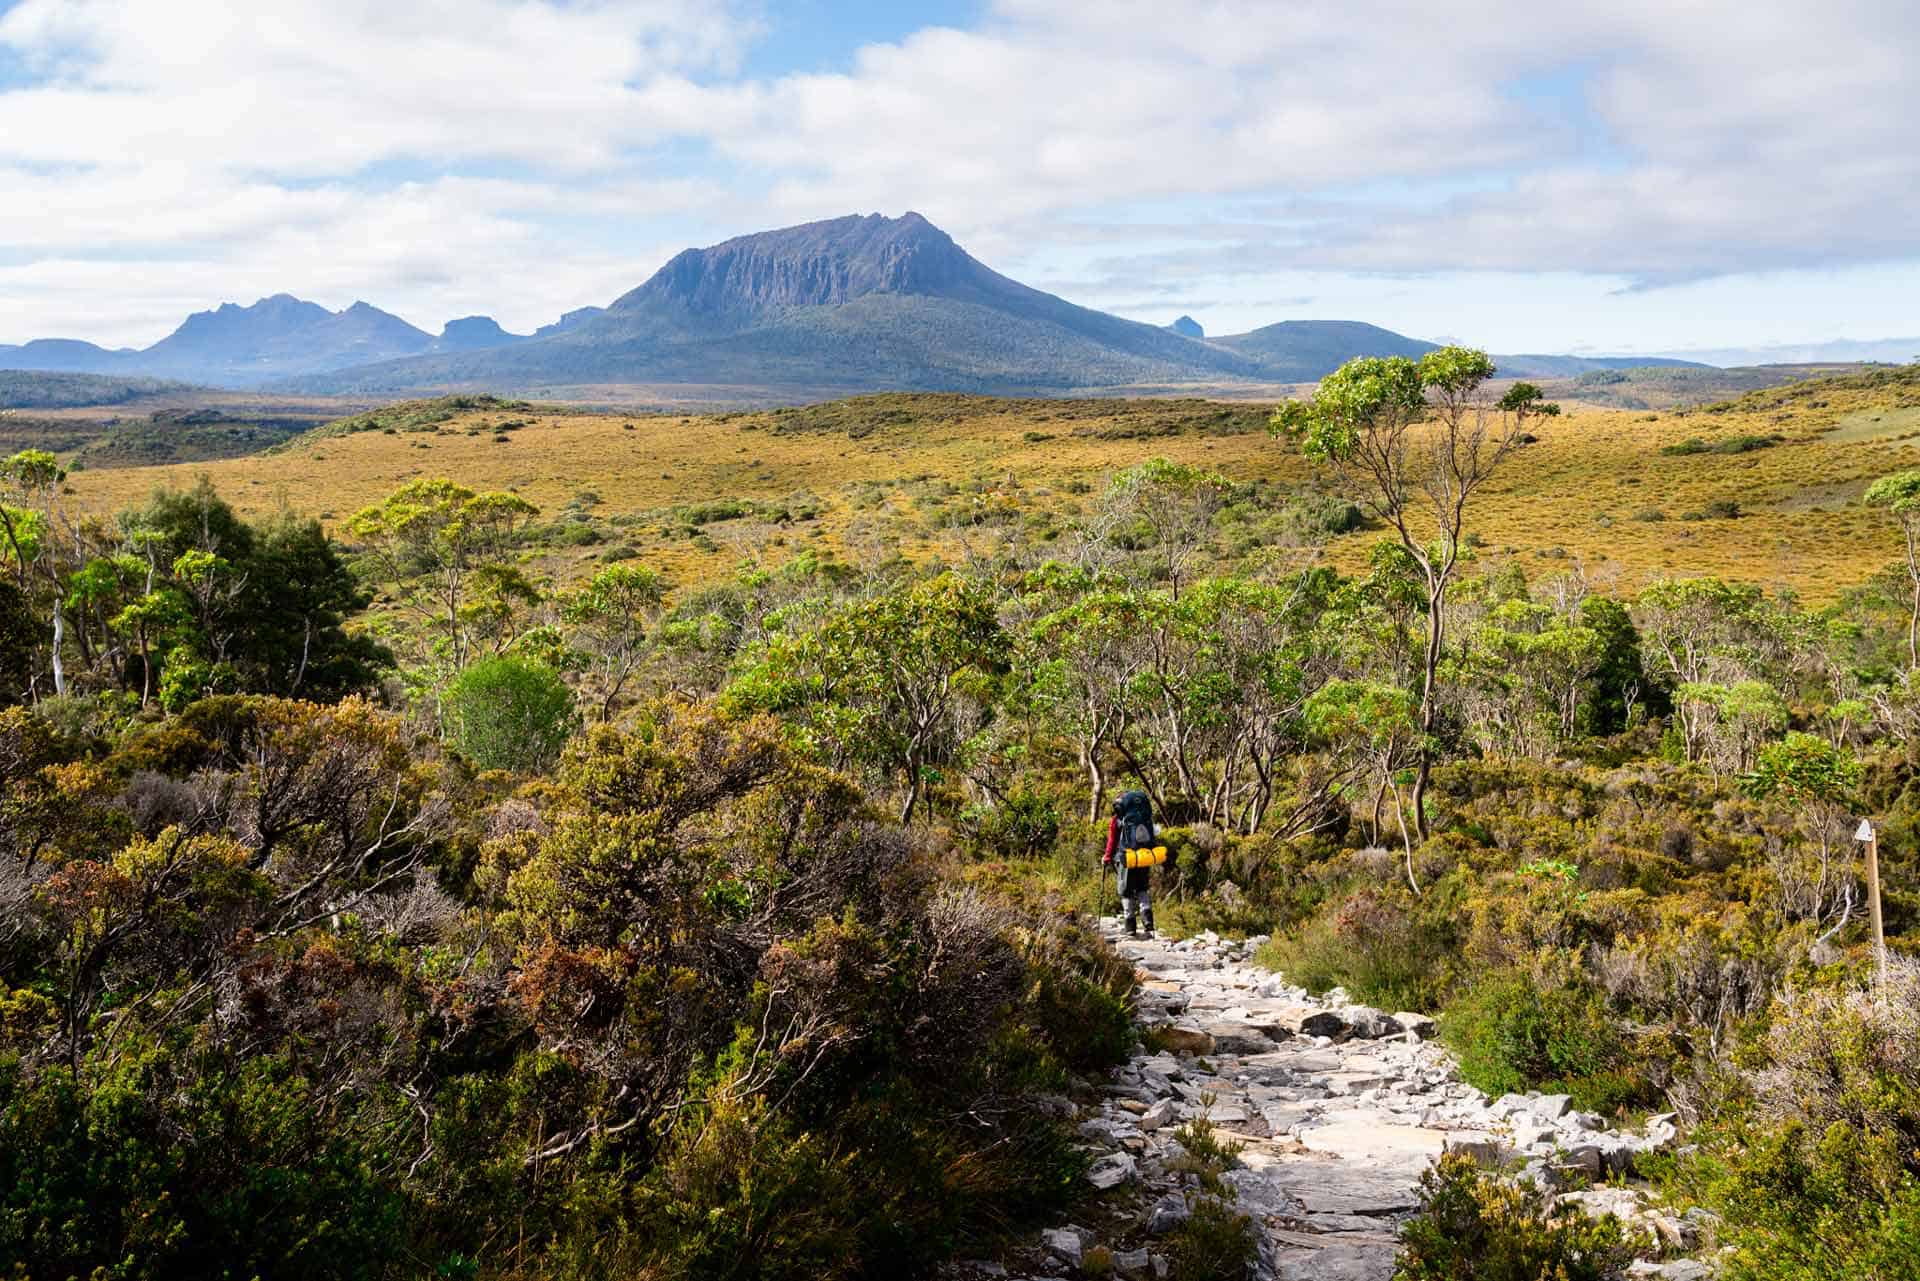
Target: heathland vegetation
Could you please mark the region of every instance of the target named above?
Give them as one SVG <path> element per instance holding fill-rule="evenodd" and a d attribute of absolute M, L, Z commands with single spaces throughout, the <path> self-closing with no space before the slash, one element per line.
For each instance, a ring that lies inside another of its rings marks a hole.
<path fill-rule="evenodd" d="M 1920 1023 L 1915 1012 L 1920 751 L 1915 370 L 1777 388 L 1688 414 L 1559 413 L 1524 386 L 1490 395 L 1483 355 L 1448 350 L 1352 363 L 1279 415 L 1199 402 L 1017 402 L 905 396 L 717 418 L 564 416 L 507 401 L 414 407 L 206 469 L 63 472 L 50 453 L 12 455 L 0 502 L 0 1254 L 34 1276 L 896 1277 L 992 1240 L 1079 1195 L 1069 1097 L 1128 1050 L 1131 977 L 1089 931 L 1097 821 L 1117 788 L 1146 789 L 1179 856 L 1163 883 L 1162 925 L 1274 936 L 1265 957 L 1299 983 L 1437 1015 L 1470 1080 L 1486 1090 L 1551 1089 L 1605 1115 L 1679 1111 L 1690 1144 L 1657 1173 L 1665 1195 L 1701 1210 L 1733 1278 L 1913 1277 L 1920 1222 Z M 1614 1237 L 1544 1223 L 1527 1198 L 1449 1163 L 1410 1242 L 1406 1276 L 1602 1276 L 1625 1260 Z M 1891 976 L 1876 985 L 1855 823 L 1877 821 Z M 1233 1275 L 1210 1213 L 1194 1215 L 1188 1277 Z M 267 489 L 325 506 L 298 520 Z"/>

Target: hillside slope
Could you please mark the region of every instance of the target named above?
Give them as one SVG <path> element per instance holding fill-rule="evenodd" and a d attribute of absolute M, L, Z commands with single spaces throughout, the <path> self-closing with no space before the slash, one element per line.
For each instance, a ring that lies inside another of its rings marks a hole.
<path fill-rule="evenodd" d="M 1209 345 L 1223 348 L 1260 366 L 1263 376 L 1276 381 L 1301 382 L 1318 380 L 1355 355 L 1417 357 L 1437 347 L 1364 322 L 1295 320 L 1279 322 L 1244 334 L 1221 336 L 1208 340 Z"/>

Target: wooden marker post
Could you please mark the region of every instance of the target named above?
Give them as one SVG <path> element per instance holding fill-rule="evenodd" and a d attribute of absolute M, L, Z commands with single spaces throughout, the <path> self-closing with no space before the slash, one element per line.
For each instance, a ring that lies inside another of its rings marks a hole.
<path fill-rule="evenodd" d="M 1877 833 L 1870 820 L 1862 819 L 1854 839 L 1865 844 L 1870 914 L 1879 987 L 1884 991 L 1888 980 L 1888 961 L 1884 937 L 1877 849 Z"/>

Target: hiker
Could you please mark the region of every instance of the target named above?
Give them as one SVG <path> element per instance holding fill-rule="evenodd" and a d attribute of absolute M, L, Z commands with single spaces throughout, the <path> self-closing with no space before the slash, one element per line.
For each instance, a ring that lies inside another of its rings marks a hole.
<path fill-rule="evenodd" d="M 1150 888 L 1152 865 L 1151 857 L 1156 848 L 1155 833 L 1150 799 L 1142 790 L 1129 790 L 1114 802 L 1103 862 L 1108 867 L 1118 866 L 1118 879 L 1128 936 L 1136 936 L 1138 919 L 1143 916 L 1146 936 L 1153 937 L 1155 930 Z M 1139 855 L 1138 861 L 1126 857 L 1130 852 Z"/>

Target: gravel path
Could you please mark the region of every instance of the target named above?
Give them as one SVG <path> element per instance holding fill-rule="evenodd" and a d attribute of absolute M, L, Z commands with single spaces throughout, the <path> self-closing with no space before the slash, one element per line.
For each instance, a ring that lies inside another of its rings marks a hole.
<path fill-rule="evenodd" d="M 1249 960 L 1257 940 L 1234 945 L 1209 934 L 1175 943 L 1128 939 L 1111 918 L 1101 923 L 1107 939 L 1141 971 L 1139 1019 L 1157 1051 L 1142 1053 L 1112 1075 L 1099 1111 L 1082 1121 L 1081 1134 L 1099 1155 L 1090 1177 L 1098 1187 L 1137 1192 L 1142 1210 L 1138 1229 L 1104 1242 L 1069 1224 L 1043 1239 L 1048 1271 L 1074 1271 L 1097 1245 L 1111 1256 L 1117 1275 L 1144 1280 L 1167 1270 L 1155 1244 L 1184 1216 L 1183 1176 L 1166 1168 L 1179 1153 L 1174 1129 L 1201 1114 L 1243 1146 L 1238 1167 L 1228 1172 L 1239 1210 L 1257 1221 L 1262 1248 L 1258 1274 L 1273 1281 L 1386 1281 L 1392 1270 L 1399 1222 L 1417 1208 L 1419 1176 L 1444 1149 L 1462 1148 L 1487 1163 L 1524 1163 L 1526 1175 L 1556 1187 L 1581 1186 L 1606 1174 L 1630 1172 L 1637 1154 L 1673 1140 L 1671 1121 L 1656 1118 L 1645 1135 L 1623 1134 L 1571 1108 L 1565 1096 L 1486 1096 L 1462 1081 L 1448 1053 L 1430 1041 L 1431 1019 L 1389 1014 L 1344 1001 L 1338 991 L 1317 999 Z M 1671 1251 L 1692 1246 L 1693 1224 L 1645 1211 L 1630 1190 L 1601 1187 L 1566 1194 L 1593 1210 L 1611 1210 Z M 1699 1276 L 1698 1264 L 1642 1265 L 1650 1275 Z"/>

